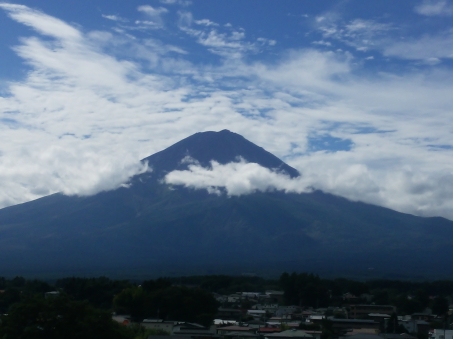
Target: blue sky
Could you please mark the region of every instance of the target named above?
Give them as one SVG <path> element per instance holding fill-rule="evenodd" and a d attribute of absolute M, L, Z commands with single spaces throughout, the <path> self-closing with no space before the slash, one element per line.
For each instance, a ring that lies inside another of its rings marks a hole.
<path fill-rule="evenodd" d="M 280 157 L 303 173 L 302 179 L 292 181 L 243 162 L 207 170 L 194 167 L 192 172 L 178 173 L 176 183 L 198 188 L 229 187 L 238 194 L 259 190 L 276 189 L 303 192 L 312 187 L 343 196 L 423 216 L 438 215 L 453 219 L 452 113 L 453 109 L 453 2 L 444 0 L 428 1 L 270 1 L 262 0 L 220 1 L 157 0 L 153 1 L 72 0 L 66 1 L 47 0 L 0 3 L 0 139 L 0 206 L 8 206 L 59 191 L 69 194 L 87 195 L 119 187 L 133 175 L 149 169 L 140 165 L 139 160 L 199 131 L 228 129 L 242 135 Z"/>

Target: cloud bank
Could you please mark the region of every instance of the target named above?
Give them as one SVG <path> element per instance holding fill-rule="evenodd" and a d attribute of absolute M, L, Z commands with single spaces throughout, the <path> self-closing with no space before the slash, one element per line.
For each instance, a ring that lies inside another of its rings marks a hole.
<path fill-rule="evenodd" d="M 224 165 L 212 160 L 210 168 L 205 168 L 197 164 L 189 165 L 189 169 L 180 171 L 176 170 L 167 174 L 164 179 L 165 183 L 175 185 L 182 185 L 189 188 L 198 189 L 206 189 L 209 193 L 221 195 L 224 188 L 228 196 L 237 196 L 249 194 L 259 191 L 264 192 L 277 190 L 289 193 L 306 193 L 312 191 L 302 177 L 292 178 L 288 176 L 271 170 L 254 163 L 248 163 L 243 158 L 236 162 L 232 162 Z"/>

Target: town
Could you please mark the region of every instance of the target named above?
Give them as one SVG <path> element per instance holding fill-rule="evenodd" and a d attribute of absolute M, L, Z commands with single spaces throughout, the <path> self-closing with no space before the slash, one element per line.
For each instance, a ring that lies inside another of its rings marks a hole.
<path fill-rule="evenodd" d="M 18 277 L 11 279 L 0 278 L 0 310 L 2 314 L 0 326 L 0 335 L 5 338 L 29 338 L 19 333 L 24 331 L 48 334 L 39 337 L 54 338 L 48 333 L 56 333 L 60 327 L 67 333 L 76 332 L 81 323 L 97 323 L 88 330 L 97 333 L 97 338 L 104 337 L 112 330 L 113 338 L 194 339 L 242 339 L 303 338 L 326 339 L 340 338 L 355 339 L 452 339 L 453 332 L 450 322 L 453 281 L 412 282 L 393 280 L 373 280 L 364 282 L 347 279 L 322 279 L 316 275 L 304 273 L 283 273 L 277 281 L 253 276 L 199 276 L 146 280 L 139 283 L 126 280 L 112 280 L 106 277 L 94 278 L 64 278 L 52 283 Z M 98 321 L 102 314 L 103 324 Z"/>

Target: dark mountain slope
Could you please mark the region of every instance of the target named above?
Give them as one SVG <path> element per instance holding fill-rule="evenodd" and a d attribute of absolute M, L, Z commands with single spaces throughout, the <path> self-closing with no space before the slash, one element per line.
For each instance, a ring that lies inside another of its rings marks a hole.
<path fill-rule="evenodd" d="M 245 270 L 276 273 L 291 269 L 354 274 L 370 274 L 369 267 L 379 276 L 390 274 L 444 276 L 451 274 L 445 268 L 451 263 L 453 231 L 453 222 L 440 218 L 422 218 L 400 213 L 384 208 L 348 200 L 318 191 L 308 194 L 287 194 L 280 192 L 258 193 L 237 197 L 211 195 L 202 190 L 192 190 L 160 184 L 159 179 L 173 167 L 183 168 L 179 161 L 188 154 L 206 166 L 212 159 L 225 164 L 239 156 L 272 168 L 280 168 L 294 176 L 299 174 L 277 158 L 234 133 L 224 131 L 199 133 L 147 158 L 154 171 L 134 177 L 130 188 L 122 188 L 88 197 L 68 197 L 56 194 L 27 203 L 0 210 L 0 271 L 16 274 L 39 274 L 58 271 L 61 275 L 78 273 L 97 274 L 101 272 L 136 272 L 141 269 L 150 274 L 209 272 L 238 272 Z M 216 156 L 216 148 L 223 150 Z"/>

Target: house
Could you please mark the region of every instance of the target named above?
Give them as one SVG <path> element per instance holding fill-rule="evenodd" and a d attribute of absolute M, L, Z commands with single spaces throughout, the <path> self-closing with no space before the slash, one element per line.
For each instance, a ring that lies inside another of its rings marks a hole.
<path fill-rule="evenodd" d="M 342 330 L 343 329 L 371 329 L 378 330 L 380 326 L 380 323 L 376 321 L 372 320 L 356 319 L 345 319 L 329 318 L 329 319 L 332 323 L 334 329 Z"/>
<path fill-rule="evenodd" d="M 258 333 L 262 335 L 264 335 L 274 333 L 278 333 L 282 331 L 282 330 L 279 325 L 278 327 L 262 327 L 258 329 Z"/>
<path fill-rule="evenodd" d="M 392 313 L 396 312 L 396 307 L 391 305 L 368 305 L 359 304 L 355 305 L 350 305 L 349 308 L 349 317 L 355 319 L 363 319 L 367 318 L 370 313 L 392 314 Z"/>
<path fill-rule="evenodd" d="M 411 318 L 415 320 L 423 320 L 429 322 L 436 318 L 436 315 L 431 314 L 427 313 L 415 313 L 411 315 Z"/>
<path fill-rule="evenodd" d="M 361 328 L 359 329 L 350 329 L 345 332 L 344 333 L 342 337 L 347 338 L 360 334 L 371 334 L 373 335 L 378 334 L 379 331 L 375 329 L 367 329 Z"/>
<path fill-rule="evenodd" d="M 343 338 L 352 339 L 381 339 L 383 338 L 376 334 L 366 333 L 357 333 L 359 334 L 341 336 L 340 339 L 345 339 Z"/>
<path fill-rule="evenodd" d="M 214 319 L 214 325 L 221 327 L 232 325 L 236 325 L 238 323 L 234 320 L 216 319 Z"/>
<path fill-rule="evenodd" d="M 243 298 L 250 298 L 257 299 L 259 298 L 261 294 L 258 292 L 242 292 L 241 294 Z M 238 293 L 239 295 L 239 292 Z"/>
<path fill-rule="evenodd" d="M 316 339 L 320 339 L 321 337 L 322 331 L 309 330 L 305 330 L 306 333 L 312 335 L 313 338 Z"/>
<path fill-rule="evenodd" d="M 406 333 L 397 334 L 389 333 L 382 333 L 379 335 L 385 339 L 417 339 L 417 338 L 413 336 Z"/>
<path fill-rule="evenodd" d="M 54 297 L 58 297 L 60 294 L 60 292 L 58 291 L 50 291 L 52 292 L 47 292 L 45 293 L 45 297 L 46 299 Z"/>
<path fill-rule="evenodd" d="M 306 319 L 306 323 L 310 323 L 319 324 L 327 317 L 325 315 L 313 314 L 307 317 L 309 318 Z"/>
<path fill-rule="evenodd" d="M 354 303 L 359 302 L 360 298 L 348 292 L 342 295 L 342 300 L 343 298 L 344 302 L 350 304 L 350 303 Z"/>
<path fill-rule="evenodd" d="M 260 320 L 265 318 L 266 316 L 266 311 L 264 310 L 255 310 L 251 309 L 253 310 L 247 310 L 247 315 L 251 316 L 255 319 Z"/>
<path fill-rule="evenodd" d="M 268 296 L 268 298 L 269 302 L 273 303 L 282 304 L 284 303 L 284 292 L 282 291 L 269 290 L 264 293 Z"/>
<path fill-rule="evenodd" d="M 130 316 L 122 315 L 112 315 L 112 320 L 113 320 L 125 326 L 129 326 L 131 323 Z"/>
<path fill-rule="evenodd" d="M 247 326 L 250 328 L 258 329 L 266 326 L 266 323 L 262 321 L 258 320 L 252 320 L 242 323 L 242 325 Z"/>
<path fill-rule="evenodd" d="M 407 319 L 409 320 L 399 320 L 398 323 L 404 326 L 404 327 L 408 333 L 413 333 L 418 334 L 418 333 L 427 335 L 430 329 L 430 327 L 429 323 L 423 320 Z"/>
<path fill-rule="evenodd" d="M 453 339 L 453 330 L 434 329 L 433 333 L 430 335 L 430 339 Z"/>
<path fill-rule="evenodd" d="M 265 338 L 272 339 L 301 338 L 313 338 L 313 336 L 305 331 L 293 329 L 289 330 L 287 330 L 282 332 L 276 333 L 267 334 L 266 333 Z"/>
<path fill-rule="evenodd" d="M 389 314 L 377 313 L 371 313 L 367 315 L 369 319 L 384 323 L 385 321 L 391 317 Z"/>
<path fill-rule="evenodd" d="M 241 309 L 227 308 L 219 307 L 217 313 L 216 317 L 223 319 L 234 320 L 239 320 L 243 316 L 243 312 Z"/>
<path fill-rule="evenodd" d="M 292 319 L 298 318 L 301 319 L 302 317 L 302 309 L 298 306 L 285 306 L 287 307 L 282 307 L 278 308 L 275 312 L 275 315 L 278 317 L 284 317 Z"/>
<path fill-rule="evenodd" d="M 211 337 L 202 337 L 186 335 L 150 335 L 149 334 L 148 339 L 220 339 L 220 336 L 216 335 L 212 335 Z"/>
<path fill-rule="evenodd" d="M 225 334 L 222 336 L 226 339 L 257 339 L 261 336 L 258 334 L 250 332 L 238 331 L 233 331 Z"/>
<path fill-rule="evenodd" d="M 251 307 L 253 308 L 251 309 L 262 310 L 266 311 L 270 313 L 274 313 L 278 308 L 279 307 L 278 304 L 257 304 Z"/>
<path fill-rule="evenodd" d="M 190 336 L 193 338 L 210 338 L 216 335 L 215 327 L 213 326 L 209 328 L 201 325 L 200 324 L 184 322 L 180 322 L 175 324 L 173 328 L 173 335 L 184 336 Z"/>
<path fill-rule="evenodd" d="M 141 322 L 141 326 L 147 329 L 151 329 L 160 330 L 167 332 L 169 334 L 173 334 L 174 321 L 165 321 L 161 319 L 145 319 Z"/>
<path fill-rule="evenodd" d="M 247 326 L 242 326 L 230 325 L 232 326 L 218 327 L 216 331 L 217 334 L 225 336 L 226 335 L 229 333 L 234 332 L 244 333 L 246 332 L 251 333 L 255 333 L 256 328 L 251 328 Z"/>

